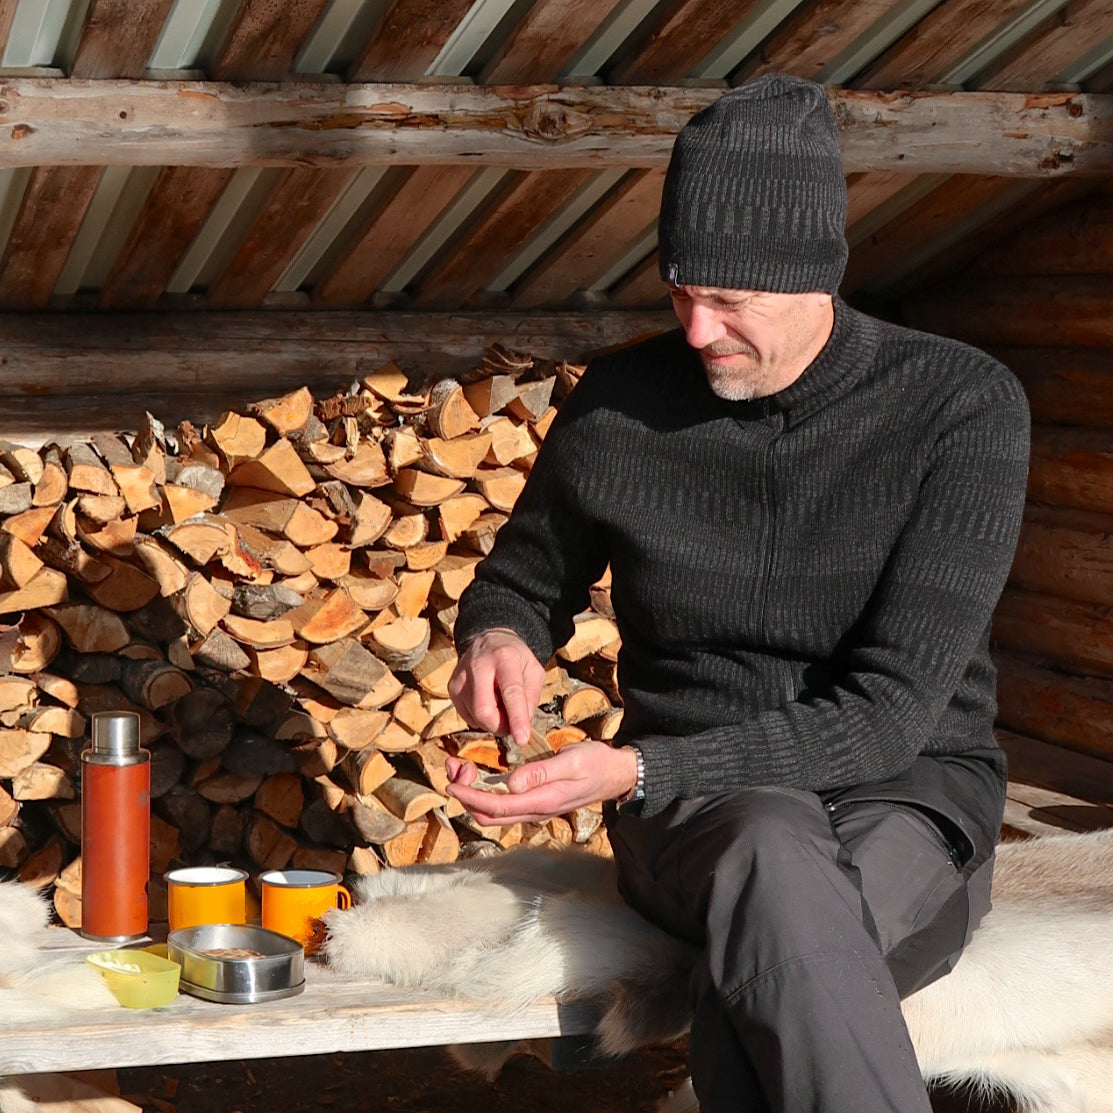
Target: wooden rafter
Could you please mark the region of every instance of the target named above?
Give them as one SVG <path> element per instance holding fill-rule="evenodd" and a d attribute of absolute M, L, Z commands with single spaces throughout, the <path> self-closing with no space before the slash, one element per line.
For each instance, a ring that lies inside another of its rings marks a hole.
<path fill-rule="evenodd" d="M 100 167 L 41 167 L 33 171 L 0 264 L 0 307 L 16 309 L 35 309 L 47 306 L 101 176 Z"/>
<path fill-rule="evenodd" d="M 424 280 L 416 292 L 415 301 L 418 306 L 458 306 L 496 277 L 507 262 L 508 253 L 531 237 L 589 176 L 590 171 L 578 169 L 525 175 L 508 187 L 454 249 Z"/>
<path fill-rule="evenodd" d="M 666 296 L 665 285 L 659 274 L 658 252 L 654 250 L 648 257 L 620 281 L 611 293 L 609 304 L 616 309 L 628 306 L 644 306 L 655 301 L 665 302 Z"/>
<path fill-rule="evenodd" d="M 540 0 L 532 6 L 482 73 L 480 80 L 487 84 L 532 83 L 556 78 L 578 49 L 615 7 L 619 0 Z"/>
<path fill-rule="evenodd" d="M 893 8 L 895 0 L 821 0 L 818 4 L 803 7 L 762 47 L 755 57 L 741 67 L 739 76 L 755 76 L 770 72 L 782 72 L 813 78 L 829 63 Z"/>
<path fill-rule="evenodd" d="M 755 0 L 675 0 L 672 4 L 663 6 L 663 16 L 628 56 L 618 62 L 608 75 L 611 83 L 633 85 L 664 84 L 683 80 L 720 40 L 724 32 L 746 16 L 757 5 Z"/>
<path fill-rule="evenodd" d="M 970 51 L 971 45 L 983 40 L 1020 10 L 1028 6 L 1031 0 L 944 0 L 855 79 L 857 87 L 870 89 L 915 88 L 939 81 Z"/>
<path fill-rule="evenodd" d="M 578 289 L 588 287 L 609 269 L 615 259 L 656 219 L 659 208 L 664 175 L 661 169 L 635 172 L 629 175 L 544 259 L 518 284 L 513 293 L 513 305 L 522 309 L 561 303 Z"/>
<path fill-rule="evenodd" d="M 71 69 L 71 76 L 77 78 L 138 78 L 143 76 L 166 20 L 172 0 L 93 0 L 89 7 Z"/>
<path fill-rule="evenodd" d="M 467 183 L 474 172 L 470 167 L 429 166 L 408 170 L 404 180 L 397 183 L 393 196 L 378 209 L 369 214 L 362 229 L 355 234 L 350 248 L 329 273 L 318 282 L 313 291 L 313 302 L 318 307 L 354 306 L 365 302 L 402 261 L 421 237 Z"/>
<path fill-rule="evenodd" d="M 288 171 L 274 186 L 265 204 L 230 263 L 207 293 L 210 305 L 231 308 L 244 308 L 258 305 L 282 275 L 287 265 L 350 182 L 353 171 L 342 169 L 294 169 Z"/>
<path fill-rule="evenodd" d="M 648 167 L 666 164 L 675 134 L 691 115 L 721 94 L 704 88 L 522 87 L 443 85 L 246 85 L 182 82 L 56 81 L 14 78 L 6 82 L 0 118 L 0 166 L 64 165 L 342 166 L 450 163 L 536 169 L 619 166 Z M 845 169 L 943 173 L 976 173 L 1026 177 L 1109 174 L 1113 167 L 1113 97 L 1066 93 L 1028 94 L 944 92 L 898 93 L 834 90 L 829 93 L 841 126 Z"/>
<path fill-rule="evenodd" d="M 244 0 L 213 68 L 213 76 L 218 80 L 277 80 L 289 75 L 300 46 L 321 15 L 327 0 Z"/>
<path fill-rule="evenodd" d="M 359 61 L 352 68 L 348 78 L 353 81 L 419 81 L 427 71 L 455 29 L 473 5 L 473 0 L 392 0 Z"/>
<path fill-rule="evenodd" d="M 0 55 L 7 44 L 16 10 L 21 0 L 0 0 Z"/>
<path fill-rule="evenodd" d="M 184 254 L 202 227 L 233 172 L 225 168 L 164 167 L 147 196 L 127 240 L 100 290 L 100 306 L 106 309 L 142 308 L 154 306 L 165 290 Z"/>

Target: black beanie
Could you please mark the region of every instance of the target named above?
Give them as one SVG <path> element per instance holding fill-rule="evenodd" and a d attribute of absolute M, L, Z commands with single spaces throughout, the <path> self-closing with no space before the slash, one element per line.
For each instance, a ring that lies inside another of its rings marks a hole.
<path fill-rule="evenodd" d="M 668 284 L 782 292 L 836 291 L 842 277 L 848 253 L 844 232 L 847 212 L 847 196 L 836 123 L 822 86 L 789 75 L 766 75 L 732 90 L 693 117 L 676 138 L 664 185 L 659 222 L 659 262 L 661 276 Z"/>

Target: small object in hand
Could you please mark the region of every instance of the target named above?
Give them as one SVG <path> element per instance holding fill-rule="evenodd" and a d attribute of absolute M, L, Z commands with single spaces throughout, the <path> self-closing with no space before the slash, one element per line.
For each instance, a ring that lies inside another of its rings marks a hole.
<path fill-rule="evenodd" d="M 508 782 L 509 773 L 497 773 L 481 771 L 469 787 L 481 791 L 506 794 L 510 792 Z"/>
<path fill-rule="evenodd" d="M 545 737 L 531 727 L 528 743 L 520 748 L 510 733 L 500 736 L 499 741 L 506 753 L 507 764 L 512 768 L 532 761 L 550 757 L 555 753 Z"/>

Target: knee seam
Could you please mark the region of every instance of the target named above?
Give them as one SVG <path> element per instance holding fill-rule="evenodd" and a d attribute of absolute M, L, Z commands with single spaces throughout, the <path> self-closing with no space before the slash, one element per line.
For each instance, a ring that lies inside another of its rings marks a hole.
<path fill-rule="evenodd" d="M 862 964 L 868 975 L 869 971 L 868 965 L 861 955 L 853 954 L 848 956 L 846 951 L 819 951 L 796 956 L 782 961 L 758 973 L 738 987 L 722 994 L 722 999 L 727 1006 L 732 1006 L 744 995 L 750 991 L 759 987 L 762 982 L 771 978 L 787 968 L 796 965 L 806 965 L 813 961 L 834 958 L 844 961 L 850 956 Z M 876 955 L 876 964 L 882 969 L 888 971 L 880 957 Z"/>

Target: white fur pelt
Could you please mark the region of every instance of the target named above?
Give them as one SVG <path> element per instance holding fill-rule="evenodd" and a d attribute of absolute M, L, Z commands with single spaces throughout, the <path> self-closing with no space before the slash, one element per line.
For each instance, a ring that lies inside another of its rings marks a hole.
<path fill-rule="evenodd" d="M 76 955 L 52 958 L 44 948 L 48 909 L 41 895 L 30 887 L 16 882 L 0 882 L 0 1040 L 4 1025 L 56 1017 L 60 1011 L 75 1011 L 115 1006 L 116 1002 L 101 977 Z M 21 1093 L 17 1080 L 0 1078 L 0 1113 L 29 1113 L 42 1107 Z"/>
<path fill-rule="evenodd" d="M 353 909 L 328 913 L 327 959 L 346 974 L 384 978 L 401 985 L 513 1006 L 544 996 L 598 1002 L 600 1048 L 611 1054 L 674 1038 L 687 1026 L 687 984 L 696 953 L 649 924 L 620 901 L 612 862 L 583 854 L 525 850 L 454 865 L 389 871 L 360 881 Z M 993 895 L 994 904 L 952 973 L 906 999 L 903 1009 L 925 1079 L 1013 1095 L 1025 1113 L 1113 1113 L 1113 831 L 1008 843 L 999 849 Z M 514 1045 L 457 1049 L 458 1057 L 479 1069 L 495 1070 Z M 675 1096 L 669 1113 L 696 1108 L 690 1089 Z"/>

